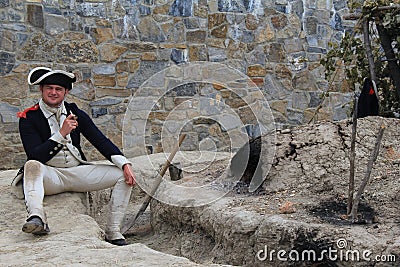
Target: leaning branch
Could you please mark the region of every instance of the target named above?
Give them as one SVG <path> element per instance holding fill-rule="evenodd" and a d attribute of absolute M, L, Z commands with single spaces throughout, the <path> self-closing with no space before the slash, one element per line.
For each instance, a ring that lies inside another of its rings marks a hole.
<path fill-rule="evenodd" d="M 360 13 L 349 13 L 351 14 L 344 15 L 343 18 L 345 20 L 357 20 L 361 18 L 362 18 L 362 14 Z"/>
<path fill-rule="evenodd" d="M 368 19 L 364 19 L 363 24 L 363 32 L 365 49 L 369 65 L 370 77 L 372 81 L 376 82 L 375 64 L 374 60 L 371 46 L 371 42 L 369 34 L 369 23 Z"/>
<path fill-rule="evenodd" d="M 384 11 L 398 9 L 400 8 L 400 4 L 394 4 L 396 5 L 384 6 L 378 7 L 372 10 L 370 10 L 374 13 L 378 11 Z M 348 20 L 355 20 L 359 19 L 365 15 L 361 13 L 351 13 L 346 15 L 345 16 L 344 14 L 343 19 Z"/>
<path fill-rule="evenodd" d="M 369 162 L 368 160 L 367 170 L 360 186 L 357 192 L 356 196 L 354 200 L 352 209 L 351 214 L 351 218 L 353 222 L 357 222 L 357 215 L 358 207 L 361 197 L 368 182 L 371 174 L 373 165 L 376 160 L 379 153 L 379 150 L 383 135 L 385 129 L 385 125 L 383 123 L 380 127 L 379 131 L 373 152 L 370 157 Z"/>
<path fill-rule="evenodd" d="M 400 4 L 392 4 L 394 5 L 387 6 L 383 6 L 376 8 L 376 10 L 381 11 L 387 10 L 398 9 L 400 8 Z"/>
<path fill-rule="evenodd" d="M 146 194 L 144 201 L 141 207 L 137 213 L 135 217 L 129 219 L 121 228 L 121 233 L 124 234 L 131 228 L 132 228 L 134 224 L 138 217 L 144 213 L 155 194 L 159 186 L 163 180 L 163 177 L 180 147 L 182 143 L 186 136 L 186 134 L 182 134 L 179 138 L 176 146 L 170 154 L 167 160 L 162 168 L 160 172 L 157 176 L 152 189 L 150 193 Z"/>

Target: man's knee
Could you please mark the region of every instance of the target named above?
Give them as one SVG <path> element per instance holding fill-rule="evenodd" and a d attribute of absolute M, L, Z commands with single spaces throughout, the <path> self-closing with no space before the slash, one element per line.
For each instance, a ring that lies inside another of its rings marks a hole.
<path fill-rule="evenodd" d="M 25 178 L 36 177 L 40 176 L 41 172 L 41 168 L 42 164 L 38 161 L 34 160 L 30 160 L 26 162 L 24 166 L 24 176 Z"/>

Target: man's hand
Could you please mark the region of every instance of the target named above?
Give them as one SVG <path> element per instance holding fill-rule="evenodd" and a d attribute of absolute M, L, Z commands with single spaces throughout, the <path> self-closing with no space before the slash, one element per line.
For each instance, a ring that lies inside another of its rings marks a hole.
<path fill-rule="evenodd" d="M 126 184 L 130 186 L 132 186 L 136 185 L 136 177 L 134 173 L 131 165 L 130 164 L 126 164 L 124 165 L 123 166 L 123 170 Z"/>
<path fill-rule="evenodd" d="M 75 115 L 71 113 L 64 121 L 62 126 L 60 130 L 60 133 L 64 138 L 69 134 L 75 129 L 78 127 L 78 123 L 76 119 L 77 119 L 76 115 Z"/>

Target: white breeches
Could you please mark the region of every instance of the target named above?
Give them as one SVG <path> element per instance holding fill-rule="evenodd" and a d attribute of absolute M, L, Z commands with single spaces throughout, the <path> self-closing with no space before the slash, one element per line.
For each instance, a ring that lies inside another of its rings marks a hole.
<path fill-rule="evenodd" d="M 125 212 L 128 205 L 132 188 L 125 183 L 125 179 L 122 171 L 114 165 L 101 164 L 85 165 L 80 165 L 75 167 L 63 168 L 57 168 L 45 165 L 35 160 L 31 160 L 25 163 L 23 184 L 24 190 L 25 200 L 28 212 L 28 217 L 39 216 L 43 222 L 47 223 L 46 215 L 43 209 L 43 199 L 45 195 L 51 195 L 63 192 L 84 192 L 100 190 L 113 187 L 110 203 L 110 211 L 106 231 L 106 237 L 110 240 L 123 238 L 120 229 Z"/>

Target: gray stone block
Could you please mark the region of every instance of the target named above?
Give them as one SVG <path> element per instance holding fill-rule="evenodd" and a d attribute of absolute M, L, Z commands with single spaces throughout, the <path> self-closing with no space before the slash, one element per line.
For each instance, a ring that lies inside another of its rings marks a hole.
<path fill-rule="evenodd" d="M 211 47 L 208 49 L 209 59 L 212 62 L 219 62 L 223 61 L 227 59 L 226 52 L 224 49 Z"/>
<path fill-rule="evenodd" d="M 304 123 L 304 113 L 300 110 L 296 110 L 288 108 L 287 111 L 287 117 L 289 124 L 294 125 L 300 125 Z"/>
<path fill-rule="evenodd" d="M 186 29 L 198 29 L 199 27 L 199 22 L 198 18 L 194 17 L 189 17 L 191 18 L 184 18 L 183 20 L 184 26 L 185 24 Z"/>
<path fill-rule="evenodd" d="M 275 7 L 278 12 L 287 13 L 287 7 L 286 5 L 276 4 Z"/>
<path fill-rule="evenodd" d="M 193 0 L 175 0 L 171 7 L 169 11 L 169 15 L 180 17 L 189 17 L 193 16 Z"/>
<path fill-rule="evenodd" d="M 0 8 L 4 8 L 9 6 L 10 5 L 10 1 L 8 0 L 0 0 Z"/>
<path fill-rule="evenodd" d="M 20 46 L 24 44 L 27 40 L 28 38 L 28 34 L 24 33 L 16 33 L 16 37 L 17 45 Z"/>
<path fill-rule="evenodd" d="M 12 24 L 0 24 L 0 28 L 3 29 L 11 30 L 15 31 L 26 32 L 27 30 L 27 26 L 23 24 L 19 23 L 14 23 Z"/>
<path fill-rule="evenodd" d="M 102 107 L 101 108 L 95 107 L 96 108 L 92 108 L 92 117 L 94 118 L 98 118 L 100 116 L 106 115 L 107 113 L 107 109 Z"/>
<path fill-rule="evenodd" d="M 311 108 L 315 108 L 319 106 L 322 102 L 323 101 L 322 94 L 324 93 L 320 92 L 309 92 L 310 97 L 309 106 L 307 107 Z"/>
<path fill-rule="evenodd" d="M 99 100 L 90 102 L 89 105 L 93 107 L 94 106 L 109 106 L 118 104 L 122 102 L 122 100 L 113 98 L 104 98 Z"/>
<path fill-rule="evenodd" d="M 164 61 L 142 61 L 138 70 L 130 79 L 127 86 L 128 89 L 132 88 L 136 88 L 140 87 L 140 85 L 153 75 L 164 69 L 168 66 L 168 62 Z"/>
<path fill-rule="evenodd" d="M 317 34 L 317 30 L 318 20 L 316 17 L 310 16 L 306 18 L 305 23 L 305 29 L 308 35 L 312 35 Z"/>
<path fill-rule="evenodd" d="M 68 24 L 69 26 L 68 20 L 62 16 L 58 15 L 46 15 L 44 16 L 45 24 L 45 31 L 47 34 L 54 35 L 62 33 L 68 30 Z"/>
<path fill-rule="evenodd" d="M 172 49 L 171 54 L 171 60 L 175 62 L 176 64 L 180 64 L 188 61 L 188 54 L 186 49 Z"/>
<path fill-rule="evenodd" d="M 243 3 L 243 0 L 218 0 L 218 11 L 223 12 L 244 12 L 245 10 Z"/>
<path fill-rule="evenodd" d="M 333 29 L 340 31 L 344 31 L 342 30 L 344 29 L 342 24 L 342 20 L 339 14 L 335 13 L 335 14 L 332 19 L 331 21 L 331 25 Z"/>
<path fill-rule="evenodd" d="M 309 96 L 308 92 L 299 91 L 295 91 L 292 95 L 292 108 L 300 110 L 303 110 L 309 107 L 310 99 L 309 101 L 310 96 Z"/>
<path fill-rule="evenodd" d="M 151 14 L 151 10 L 150 7 L 143 5 L 139 5 L 139 9 L 140 15 L 145 16 L 149 15 Z"/>
<path fill-rule="evenodd" d="M 81 3 L 77 3 L 76 6 L 76 11 L 78 15 L 85 17 L 105 17 L 106 13 L 106 8 L 104 4 L 102 3 L 92 3 L 85 2 Z"/>
<path fill-rule="evenodd" d="M 18 122 L 18 118 L 17 118 L 16 114 L 19 110 L 19 108 L 14 106 L 9 105 L 8 103 L 0 102 L 0 112 L 1 122 L 4 123 L 9 123 Z"/>
<path fill-rule="evenodd" d="M 148 16 L 147 16 L 142 19 L 141 20 L 137 27 L 138 30 L 140 35 L 140 40 L 146 42 L 152 42 L 157 43 L 165 41 L 166 38 L 160 26 L 152 17 Z"/>
<path fill-rule="evenodd" d="M 49 14 L 58 15 L 62 15 L 61 10 L 58 8 L 54 7 L 44 6 L 44 12 Z"/>
<path fill-rule="evenodd" d="M 8 12 L 8 19 L 12 22 L 23 22 L 24 14 L 14 9 L 9 9 Z"/>
<path fill-rule="evenodd" d="M 10 73 L 13 68 L 15 64 L 15 54 L 13 53 L 4 52 L 0 52 L 0 74 L 4 75 L 5 74 Z"/>
<path fill-rule="evenodd" d="M 333 0 L 334 9 L 338 11 L 339 10 L 341 10 L 347 8 L 347 1 L 341 0 Z"/>
<path fill-rule="evenodd" d="M 302 0 L 299 0 L 292 3 L 292 12 L 294 13 L 301 19 L 303 18 L 304 8 L 304 4 Z"/>
<path fill-rule="evenodd" d="M 253 43 L 255 38 L 254 35 L 253 31 L 249 31 L 245 30 L 244 32 L 243 30 L 242 41 L 245 43 Z"/>
<path fill-rule="evenodd" d="M 318 47 L 311 47 L 311 46 L 307 48 L 307 52 L 313 53 L 326 54 L 327 52 L 328 51 L 324 48 Z"/>
<path fill-rule="evenodd" d="M 166 94 L 169 96 L 193 96 L 197 94 L 197 87 L 195 83 L 185 83 L 187 84 L 180 85 L 171 90 Z"/>
<path fill-rule="evenodd" d="M 104 75 L 108 75 L 115 74 L 115 66 L 112 64 L 100 64 L 102 65 L 97 65 L 93 66 L 92 70 L 93 74 Z"/>

